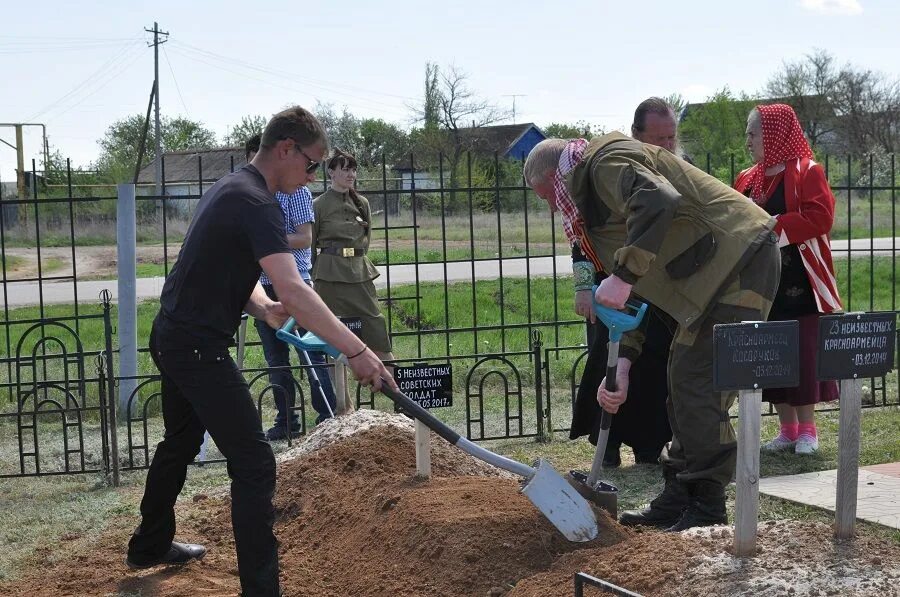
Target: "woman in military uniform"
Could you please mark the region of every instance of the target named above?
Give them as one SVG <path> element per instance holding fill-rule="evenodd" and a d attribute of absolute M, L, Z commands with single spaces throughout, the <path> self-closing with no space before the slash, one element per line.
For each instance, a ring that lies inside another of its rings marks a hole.
<path fill-rule="evenodd" d="M 316 256 L 312 271 L 315 290 L 335 315 L 348 318 L 359 318 L 362 325 L 357 334 L 383 360 L 394 359 L 384 316 L 380 312 L 373 280 L 380 275 L 367 255 L 371 236 L 371 214 L 368 200 L 354 189 L 358 163 L 352 155 L 338 150 L 326 164 L 332 187 L 314 200 L 313 244 Z"/>

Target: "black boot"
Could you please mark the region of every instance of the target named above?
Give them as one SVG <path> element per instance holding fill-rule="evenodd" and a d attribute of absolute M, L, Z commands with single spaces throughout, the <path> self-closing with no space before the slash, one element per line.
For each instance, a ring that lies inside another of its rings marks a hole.
<path fill-rule="evenodd" d="M 724 488 L 719 482 L 704 480 L 692 482 L 690 488 L 690 502 L 679 520 L 672 526 L 666 529 L 666 532 L 677 532 L 695 527 L 727 524 L 727 519 Z"/>
<path fill-rule="evenodd" d="M 631 510 L 623 512 L 619 519 L 620 524 L 628 526 L 643 525 L 665 529 L 677 523 L 681 517 L 683 511 L 688 505 L 690 496 L 686 485 L 677 480 L 675 470 L 668 467 L 664 467 L 665 486 L 661 494 L 651 501 L 648 507 L 641 510 Z"/>
<path fill-rule="evenodd" d="M 661 449 L 647 448 L 634 448 L 633 450 L 636 464 L 650 464 L 655 465 L 659 464 L 659 460 Z"/>

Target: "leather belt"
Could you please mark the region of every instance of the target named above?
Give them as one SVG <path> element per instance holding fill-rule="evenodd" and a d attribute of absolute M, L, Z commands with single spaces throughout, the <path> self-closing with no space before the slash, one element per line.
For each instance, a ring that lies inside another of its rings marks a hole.
<path fill-rule="evenodd" d="M 362 249 L 350 247 L 325 247 L 320 249 L 319 250 L 319 254 L 325 254 L 346 257 L 364 256 L 368 250 Z"/>

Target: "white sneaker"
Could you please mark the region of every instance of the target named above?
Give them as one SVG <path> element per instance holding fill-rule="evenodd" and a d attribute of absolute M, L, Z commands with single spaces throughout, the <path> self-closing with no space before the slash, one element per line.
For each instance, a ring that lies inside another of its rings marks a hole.
<path fill-rule="evenodd" d="M 819 446 L 817 437 L 810 436 L 810 435 L 803 434 L 798 437 L 795 448 L 795 454 L 812 454 L 816 452 Z"/>
<path fill-rule="evenodd" d="M 769 452 L 780 452 L 794 449 L 795 445 L 798 442 L 789 439 L 780 433 L 776 437 L 762 445 L 762 450 Z"/>

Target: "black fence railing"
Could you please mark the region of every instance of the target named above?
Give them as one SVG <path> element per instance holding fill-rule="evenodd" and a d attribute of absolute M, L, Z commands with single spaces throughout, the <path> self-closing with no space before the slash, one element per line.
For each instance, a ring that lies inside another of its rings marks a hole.
<path fill-rule="evenodd" d="M 521 181 L 521 161 L 467 154 L 454 164 L 439 154 L 429 161 L 412 156 L 394 168 L 384 161 L 361 171 L 357 187 L 370 201 L 375 222 L 369 255 L 383 273 L 377 284 L 397 357 L 403 362 L 454 362 L 454 386 L 461 405 L 440 416 L 471 438 L 539 437 L 566 429 L 584 358 L 584 324 L 573 312 L 569 249 L 554 215 Z M 116 358 L 115 304 L 97 303 L 96 296 L 116 288 L 116 188 L 79 185 L 77 172 L 70 169 L 44 186 L 32 186 L 29 198 L 0 197 L 0 255 L 4 304 L 0 333 L 0 403 L 17 404 L 22 383 L 35 378 L 21 363 L 32 362 L 43 380 L 43 356 L 60 351 L 49 339 L 33 354 L 17 346 L 25 329 L 37 325 L 41 330 L 69 328 L 80 344 L 62 340 L 69 354 L 82 354 L 83 369 L 71 362 L 65 375 L 57 362 L 62 387 L 85 407 L 84 395 L 91 396 L 91 408 L 100 408 L 95 359 L 100 352 Z M 847 310 L 897 310 L 897 207 L 898 185 L 894 155 L 822 159 L 838 203 L 832 237 L 839 290 Z M 216 179 L 242 165 L 243 157 L 215 162 L 198 156 L 193 164 L 167 168 L 162 195 L 154 195 L 152 187 L 138 187 L 137 217 L 139 297 L 138 346 L 144 346 L 163 277 L 168 273 L 200 196 Z M 123 430 L 120 457 L 124 468 L 145 466 L 157 422 L 158 400 L 143 395 L 153 385 L 151 380 L 134 396 L 142 411 Z M 251 325 L 245 367 L 263 413 L 272 413 L 272 387 L 266 387 L 265 361 Z M 869 382 L 868 406 L 882 406 L 900 403 L 900 384 L 896 370 L 886 378 Z M 729 182 L 742 167 L 731 156 L 696 160 L 708 171 Z M 144 348 L 137 367 L 142 383 L 156 373 Z M 116 369 L 106 376 L 105 401 L 114 403 Z M 17 428 L 6 410 L 0 417 L 0 428 Z M 102 419 L 97 411 L 83 413 L 87 426 Z M 68 411 L 68 398 L 43 406 Z M 311 186 L 314 196 L 329 186 L 327 179 Z M 360 403 L 374 405 L 376 398 L 358 395 Z M 20 464 L 12 473 L 35 472 Z M 85 465 L 103 461 L 89 455 Z"/>

